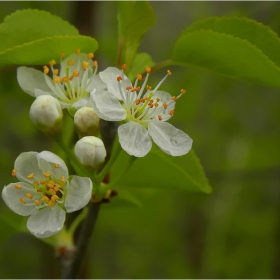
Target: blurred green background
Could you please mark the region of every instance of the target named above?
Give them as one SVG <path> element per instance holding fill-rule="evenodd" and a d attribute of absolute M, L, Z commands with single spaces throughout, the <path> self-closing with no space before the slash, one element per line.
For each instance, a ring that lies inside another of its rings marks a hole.
<path fill-rule="evenodd" d="M 175 114 L 171 122 L 189 134 L 194 140 L 193 147 L 200 159 L 213 190 L 212 194 L 187 193 L 182 191 L 161 191 L 146 197 L 142 191 L 143 208 L 111 209 L 107 204 L 103 206 L 90 246 L 82 277 L 93 278 L 280 278 L 280 149 L 280 90 L 234 80 L 199 69 L 172 67 L 173 75 L 167 80 L 162 88 L 174 95 L 182 88 L 186 88 L 187 94 L 178 102 Z M 280 2 L 159 2 L 151 2 L 157 16 L 157 23 L 145 36 L 139 51 L 148 52 L 157 63 L 170 57 L 173 45 L 185 27 L 198 20 L 213 16 L 244 16 L 262 22 L 280 35 Z M 1 187 L 12 182 L 11 172 L 15 159 L 21 152 L 49 150 L 57 152 L 57 147 L 32 124 L 29 118 L 29 108 L 34 99 L 22 92 L 17 83 L 15 66 L 0 66 L 0 77 Z M 94 57 L 99 61 L 100 70 L 115 64 L 117 47 L 117 2 L 26 2 L 0 2 L 0 17 L 2 22 L 5 16 L 19 9 L 30 8 L 43 9 L 61 17 L 77 27 L 81 34 L 95 36 L 100 46 Z M 17 224 L 21 218 L 10 211 L 0 199 L 0 278 L 60 278 L 59 262 L 54 256 L 53 249 L 29 235 L 22 233 L 12 234 L 13 230 L 3 219 L 8 214 Z M 152 75 L 151 84 L 155 84 L 167 69 L 163 69 Z"/>

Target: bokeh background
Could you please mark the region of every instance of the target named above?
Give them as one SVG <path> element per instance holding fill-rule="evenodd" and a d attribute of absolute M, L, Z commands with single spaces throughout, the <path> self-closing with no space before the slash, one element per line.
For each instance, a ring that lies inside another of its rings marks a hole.
<path fill-rule="evenodd" d="M 171 122 L 189 134 L 194 140 L 193 147 L 200 159 L 213 190 L 212 194 L 189 193 L 172 189 L 158 192 L 154 196 L 142 194 L 143 208 L 131 207 L 115 209 L 103 205 L 89 249 L 87 260 L 82 277 L 97 278 L 280 278 L 280 150 L 280 90 L 234 80 L 208 72 L 202 69 L 171 67 L 173 74 L 164 85 L 164 89 L 176 95 L 181 88 L 186 88 L 187 94 L 178 102 L 175 114 Z M 139 51 L 148 52 L 157 63 L 170 57 L 173 45 L 185 27 L 198 20 L 213 16 L 244 16 L 263 23 L 280 35 L 280 2 L 163 2 L 151 2 L 157 16 L 157 23 L 145 36 Z M 14 161 L 21 152 L 49 150 L 57 152 L 58 148 L 32 124 L 29 118 L 29 108 L 34 99 L 22 92 L 16 81 L 16 66 L 0 65 L 0 143 L 1 147 L 0 164 L 0 185 L 4 186 L 12 181 L 11 172 Z M 0 22 L 9 14 L 19 9 L 34 8 L 45 10 L 57 15 L 76 26 L 81 34 L 95 37 L 99 43 L 99 48 L 95 55 L 101 70 L 115 64 L 117 47 L 117 2 L 35 2 L 31 1 L 9 2 L 0 1 Z M 11 216 L 15 223 L 20 223 L 20 218 L 6 207 L 1 198 L 0 205 L 0 278 L 60 278 L 59 262 L 54 256 L 53 249 L 30 235 L 23 233 L 15 233 L 5 219 L 6 215 Z M 167 69 L 163 69 L 153 75 L 155 84 Z"/>

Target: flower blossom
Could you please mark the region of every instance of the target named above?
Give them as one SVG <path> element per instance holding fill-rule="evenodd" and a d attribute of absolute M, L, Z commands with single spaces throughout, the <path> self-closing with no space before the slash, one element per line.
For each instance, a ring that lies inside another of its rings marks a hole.
<path fill-rule="evenodd" d="M 46 238 L 56 233 L 62 229 L 66 216 L 66 212 L 71 212 L 79 210 L 89 202 L 92 194 L 92 183 L 90 179 L 86 177 L 73 176 L 69 183 L 68 169 L 63 160 L 55 154 L 47 151 L 39 152 L 28 152 L 20 154 L 16 160 L 12 174 L 17 177 L 20 182 L 10 184 L 4 187 L 2 194 L 2 198 L 10 209 L 16 213 L 23 216 L 29 216 L 27 223 L 27 227 L 31 233 L 40 238 Z"/>
<path fill-rule="evenodd" d="M 168 70 L 166 75 L 153 90 L 147 83 L 151 67 L 146 68 L 147 73 L 142 86 L 138 86 L 138 82 L 143 78 L 139 73 L 133 86 L 124 73 L 125 66 L 124 64 L 122 71 L 114 67 L 110 67 L 99 73 L 101 80 L 107 85 L 107 91 L 100 89 L 96 89 L 92 91 L 91 96 L 92 105 L 97 114 L 101 118 L 108 121 L 125 121 L 118 128 L 119 141 L 123 149 L 129 154 L 136 157 L 143 157 L 149 152 L 152 146 L 151 138 L 164 152 L 173 156 L 180 156 L 186 154 L 191 149 L 192 143 L 192 139 L 185 133 L 165 121 L 171 118 L 174 113 L 175 103 L 186 91 L 181 89 L 181 93 L 177 96 L 171 96 L 168 92 L 158 90 L 163 81 L 172 73 Z"/>
<path fill-rule="evenodd" d="M 77 109 L 86 105 L 89 100 L 90 93 L 94 88 L 101 89 L 106 87 L 97 74 L 98 65 L 97 62 L 92 60 L 94 56 L 93 53 L 85 54 L 78 49 L 75 53 L 63 59 L 64 53 L 60 53 L 60 71 L 54 60 L 50 60 L 49 66 L 43 66 L 43 72 L 29 67 L 22 66 L 17 69 L 17 77 L 19 84 L 23 91 L 34 97 L 37 97 L 43 95 L 50 95 L 58 99 L 62 108 L 65 108 L 71 106 Z"/>

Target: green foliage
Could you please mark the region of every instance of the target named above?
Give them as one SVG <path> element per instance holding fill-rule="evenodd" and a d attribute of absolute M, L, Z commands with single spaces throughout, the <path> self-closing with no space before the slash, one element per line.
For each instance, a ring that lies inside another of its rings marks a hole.
<path fill-rule="evenodd" d="M 211 18 L 194 24 L 190 27 L 186 28 L 174 46 L 172 57 L 173 63 L 180 65 L 201 67 L 236 79 L 248 81 L 263 85 L 274 87 L 280 87 L 279 77 L 280 73 L 279 63 L 280 59 L 279 52 L 280 44 L 280 40 L 274 32 L 268 27 L 254 21 L 241 18 L 224 18 Z"/>
<path fill-rule="evenodd" d="M 45 11 L 33 10 L 21 10 L 23 11 L 18 11 L 6 17 L 4 21 L 0 26 L 0 37 L 1 41 L 0 48 L 0 63 L 5 64 L 23 64 L 28 65 L 41 64 L 45 64 L 52 59 L 59 60 L 59 54 L 63 51 L 65 55 L 69 55 L 79 48 L 83 52 L 95 52 L 98 47 L 97 41 L 90 37 L 79 35 L 77 29 L 64 20 Z"/>
<path fill-rule="evenodd" d="M 118 2 L 118 15 L 119 27 L 118 25 L 119 33 L 119 43 L 118 66 L 119 66 L 125 63 L 127 66 L 126 70 L 128 73 L 131 66 L 137 51 L 142 39 L 145 34 L 155 23 L 155 15 L 153 10 L 149 2 L 143 1 L 135 1 L 131 2 L 125 1 L 126 2 L 120 1 L 122 2 Z"/>

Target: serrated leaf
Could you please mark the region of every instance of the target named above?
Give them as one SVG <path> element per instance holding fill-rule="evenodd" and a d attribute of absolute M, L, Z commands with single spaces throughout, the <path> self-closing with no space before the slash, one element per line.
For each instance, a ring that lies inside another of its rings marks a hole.
<path fill-rule="evenodd" d="M 138 73 L 142 73 L 146 71 L 145 70 L 147 66 L 152 67 L 156 64 L 155 63 L 152 59 L 149 54 L 145 53 L 137 53 L 135 57 L 131 68 L 129 73 L 128 77 L 132 82 L 135 78 L 135 77 Z"/>
<path fill-rule="evenodd" d="M 192 32 L 188 32 L 182 35 L 177 41 L 173 50 L 172 59 L 174 64 L 189 66 L 195 66 L 204 68 L 227 76 L 233 78 L 247 81 L 267 86 L 276 87 L 280 87 L 280 69 L 259 49 L 246 40 L 238 38 L 228 34 L 220 33 L 209 30 L 199 30 Z"/>
<path fill-rule="evenodd" d="M 183 34 L 190 32 L 201 30 L 211 30 L 220 33 L 228 34 L 241 39 L 245 39 L 260 50 L 272 61 L 279 67 L 280 65 L 280 39 L 276 33 L 267 26 L 266 26 L 261 23 L 251 19 L 246 18 L 232 17 L 212 17 L 195 23 L 190 26 L 184 30 Z"/>
<path fill-rule="evenodd" d="M 22 64 L 26 65 L 45 64 L 49 62 L 49 60 L 54 59 L 59 62 L 59 54 L 63 51 L 66 56 L 71 54 L 75 52 L 75 50 L 79 48 L 81 51 L 86 53 L 91 52 L 95 52 L 98 47 L 97 41 L 93 38 L 87 36 L 78 35 L 74 36 L 61 36 L 49 37 L 27 43 L 21 45 L 15 46 L 0 53 L 0 63 L 5 64 Z"/>
<path fill-rule="evenodd" d="M 155 23 L 155 14 L 149 2 L 143 1 L 119 1 L 118 4 L 118 11 L 119 33 L 119 48 L 121 48 L 121 56 L 119 59 L 119 63 L 120 65 L 124 63 L 127 65 L 127 72 L 129 72 L 131 65 L 140 43 L 142 39 L 145 34 Z"/>
<path fill-rule="evenodd" d="M 182 189 L 189 191 L 201 191 L 206 193 L 210 193 L 211 189 L 206 178 L 202 167 L 198 159 L 192 149 L 187 155 L 180 157 L 173 157 L 166 154 L 157 148 L 155 146 L 148 155 L 142 158 L 137 159 L 124 177 L 115 184 L 112 188 L 118 190 L 118 187 L 129 189 L 135 188 L 162 189 L 167 189 L 171 190 Z M 111 171 L 112 181 L 121 173 L 123 168 L 129 163 L 129 155 L 124 152 L 123 151 L 114 165 Z"/>
<path fill-rule="evenodd" d="M 60 18 L 45 11 L 35 10 L 27 9 L 29 10 L 23 10 L 17 11 L 6 17 L 3 22 L 0 26 L 0 52 L 4 51 L 15 46 L 41 39 L 47 37 L 67 35 L 79 35 L 78 31 L 76 28 Z"/>

